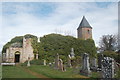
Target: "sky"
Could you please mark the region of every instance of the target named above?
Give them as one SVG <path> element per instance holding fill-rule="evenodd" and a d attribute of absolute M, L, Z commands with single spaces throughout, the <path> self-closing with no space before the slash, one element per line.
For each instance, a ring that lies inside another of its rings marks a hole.
<path fill-rule="evenodd" d="M 73 36 L 77 38 L 77 29 L 81 21 L 83 16 L 85 16 L 89 23 L 92 27 L 93 34 L 93 38 L 97 47 L 99 44 L 100 37 L 102 37 L 102 35 L 113 34 L 117 34 L 118 32 L 118 3 L 116 2 L 2 2 L 2 4 L 0 2 L 0 9 L 2 5 L 2 8 L 0 17 L 0 22 L 2 22 L 0 25 L 0 50 L 2 50 L 3 45 L 7 43 L 9 41 L 16 36 L 23 36 L 26 34 L 30 34 L 34 35 L 38 37 L 41 37 L 48 34 L 55 33 L 61 34 L 64 35 L 69 35 Z M 1 19 L 2 17 L 2 21 Z"/>

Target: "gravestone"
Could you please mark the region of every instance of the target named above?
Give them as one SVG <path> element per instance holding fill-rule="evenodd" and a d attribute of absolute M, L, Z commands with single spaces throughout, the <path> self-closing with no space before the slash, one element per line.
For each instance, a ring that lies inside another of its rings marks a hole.
<path fill-rule="evenodd" d="M 59 70 L 64 71 L 63 66 L 64 68 L 63 63 L 62 59 L 59 59 Z"/>
<path fill-rule="evenodd" d="M 98 60 L 98 68 L 100 68 L 101 70 L 102 66 L 102 61 L 104 56 L 102 55 L 104 54 L 99 53 Z"/>
<path fill-rule="evenodd" d="M 46 65 L 46 61 L 45 59 L 43 65 Z"/>
<path fill-rule="evenodd" d="M 69 55 L 68 56 L 68 67 L 72 68 L 73 64 L 72 66 L 72 62 L 75 61 L 73 59 L 75 58 L 74 49 L 75 48 L 71 48 L 71 51 Z"/>
<path fill-rule="evenodd" d="M 30 57 L 28 57 L 28 60 L 27 67 L 31 66 L 30 65 Z"/>
<path fill-rule="evenodd" d="M 73 58 L 75 57 L 74 50 L 74 48 L 71 48 L 70 57 Z"/>
<path fill-rule="evenodd" d="M 115 72 L 114 61 L 115 60 L 109 57 L 104 57 L 102 61 L 102 77 L 105 78 L 114 78 Z"/>
<path fill-rule="evenodd" d="M 69 54 L 68 57 L 68 63 L 67 61 L 68 67 L 72 68 L 71 62 L 71 58 Z"/>
<path fill-rule="evenodd" d="M 82 70 L 81 68 L 80 73 L 86 76 L 90 76 L 90 71 L 91 73 L 90 68 L 89 59 L 89 55 L 86 53 L 84 53 L 82 57 Z"/>
<path fill-rule="evenodd" d="M 63 70 L 66 71 L 66 65 L 63 65 Z"/>
<path fill-rule="evenodd" d="M 58 69 L 59 69 L 59 55 L 58 52 L 55 56 L 55 67 L 53 68 Z"/>
<path fill-rule="evenodd" d="M 97 71 L 97 59 L 95 58 L 94 57 L 91 61 L 91 70 L 96 71 Z"/>
<path fill-rule="evenodd" d="M 38 59 L 38 54 L 36 54 L 36 59 Z"/>

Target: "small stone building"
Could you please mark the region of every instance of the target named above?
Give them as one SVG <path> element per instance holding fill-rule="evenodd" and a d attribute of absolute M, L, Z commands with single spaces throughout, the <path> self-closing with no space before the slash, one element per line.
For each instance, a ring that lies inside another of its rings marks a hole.
<path fill-rule="evenodd" d="M 31 42 L 31 38 L 23 37 L 23 43 L 22 44 L 17 42 L 10 45 L 10 47 L 6 49 L 6 53 L 3 53 L 3 62 L 7 62 L 18 63 L 23 63 L 28 60 L 29 57 L 31 61 L 33 58 L 34 60 L 33 48 Z"/>

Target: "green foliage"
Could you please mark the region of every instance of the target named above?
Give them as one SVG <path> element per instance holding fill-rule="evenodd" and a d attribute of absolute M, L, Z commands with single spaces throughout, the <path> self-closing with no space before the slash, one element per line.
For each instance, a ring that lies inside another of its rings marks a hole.
<path fill-rule="evenodd" d="M 114 58 L 118 63 L 120 59 L 120 57 L 119 59 L 120 55 L 116 53 L 113 51 L 104 51 L 103 54 L 108 57 Z"/>
<path fill-rule="evenodd" d="M 3 46 L 2 53 L 6 53 L 6 49 L 13 43 L 18 42 L 22 44 L 23 40 L 23 36 L 16 36 L 18 37 L 13 37 L 15 38 L 11 39 L 11 41 L 7 43 Z"/>
<path fill-rule="evenodd" d="M 115 78 L 120 78 L 120 67 L 118 71 L 117 72 L 117 76 L 116 74 Z"/>
<path fill-rule="evenodd" d="M 50 35 L 45 35 L 45 36 L 40 38 L 40 42 L 41 41 L 38 45 L 39 45 L 39 53 L 40 59 L 42 59 L 47 58 L 45 59 L 49 62 L 54 60 L 56 52 L 57 53 L 59 53 L 61 59 L 62 57 L 63 61 L 66 61 L 67 57 L 70 53 L 71 52 L 71 48 L 74 48 L 75 54 L 77 56 L 81 56 L 81 54 L 86 52 L 87 54 L 88 52 L 91 57 L 96 57 L 96 48 L 93 40 L 92 39 L 84 40 L 72 37 L 73 36 L 65 36 L 58 34 L 48 34 Z"/>
<path fill-rule="evenodd" d="M 11 38 L 11 41 L 7 43 L 3 46 L 2 53 L 6 53 L 6 49 L 13 43 L 17 43 L 16 42 L 23 44 L 23 38 L 24 36 L 27 40 L 27 38 L 31 38 L 32 39 L 31 43 L 32 41 L 33 50 L 34 48 L 34 53 L 35 53 L 39 52 L 35 49 L 38 49 L 36 48 L 37 44 L 37 37 L 33 35 L 29 34 L 27 34 L 23 36 L 18 36 L 13 38 L 12 40 Z"/>

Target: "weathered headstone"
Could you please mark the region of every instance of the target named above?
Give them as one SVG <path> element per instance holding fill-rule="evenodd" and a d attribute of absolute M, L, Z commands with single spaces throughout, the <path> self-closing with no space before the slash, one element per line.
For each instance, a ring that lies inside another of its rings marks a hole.
<path fill-rule="evenodd" d="M 63 71 L 66 71 L 66 65 L 63 64 Z"/>
<path fill-rule="evenodd" d="M 59 70 L 64 71 L 63 66 L 64 68 L 63 63 L 62 59 L 61 58 L 59 61 Z"/>
<path fill-rule="evenodd" d="M 102 66 L 102 61 L 104 56 L 102 55 L 104 54 L 99 53 L 98 60 L 98 68 L 100 68 L 101 70 Z"/>
<path fill-rule="evenodd" d="M 97 63 L 97 59 L 95 58 L 94 57 L 91 61 L 91 70 L 96 71 L 97 71 L 97 66 L 98 68 Z"/>
<path fill-rule="evenodd" d="M 46 61 L 45 59 L 43 65 L 46 65 Z"/>
<path fill-rule="evenodd" d="M 38 59 L 38 54 L 36 54 L 36 59 Z"/>
<path fill-rule="evenodd" d="M 68 57 L 68 63 L 67 61 L 68 67 L 72 68 L 71 62 L 71 58 L 69 54 Z"/>
<path fill-rule="evenodd" d="M 55 57 L 55 68 L 54 66 L 55 69 L 59 69 L 59 54 L 57 53 Z"/>
<path fill-rule="evenodd" d="M 30 65 L 30 57 L 28 57 L 28 60 L 27 67 L 31 66 Z"/>
<path fill-rule="evenodd" d="M 74 48 L 71 48 L 71 51 L 69 55 L 68 56 L 68 67 L 72 68 L 72 62 L 75 57 L 74 50 Z"/>
<path fill-rule="evenodd" d="M 90 71 L 91 73 L 90 69 L 89 60 L 89 55 L 86 53 L 84 53 L 82 59 L 82 70 L 81 68 L 80 73 L 86 76 L 90 76 Z"/>
<path fill-rule="evenodd" d="M 71 48 L 70 57 L 73 58 L 75 57 L 74 50 L 74 48 Z"/>
<path fill-rule="evenodd" d="M 114 78 L 115 72 L 114 61 L 115 60 L 109 57 L 104 57 L 102 61 L 102 77 L 105 78 Z"/>

